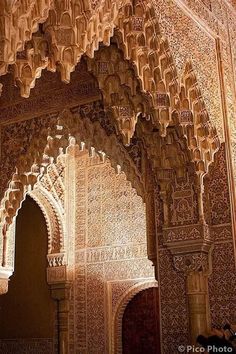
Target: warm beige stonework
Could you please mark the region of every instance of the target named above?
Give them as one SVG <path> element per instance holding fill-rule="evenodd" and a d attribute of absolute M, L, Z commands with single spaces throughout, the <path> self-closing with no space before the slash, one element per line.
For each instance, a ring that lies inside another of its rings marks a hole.
<path fill-rule="evenodd" d="M 121 350 L 121 343 L 107 327 L 117 328 L 115 310 L 123 306 L 118 302 L 140 285 L 140 289 L 153 282 L 152 261 L 160 293 L 162 354 L 176 353 L 178 345 L 186 345 L 201 332 L 207 333 L 211 327 L 221 326 L 226 322 L 236 323 L 234 307 L 236 274 L 235 268 L 236 222 L 235 218 L 236 144 L 235 108 L 236 104 L 236 1 L 217 0 L 89 1 L 48 0 L 13 2 L 6 1 L 1 2 L 0 41 L 0 83 L 1 173 L 0 192 L 1 196 L 0 217 L 0 293 L 7 292 L 7 279 L 14 270 L 15 235 L 14 226 L 17 213 L 27 193 L 37 202 L 44 215 L 48 232 L 48 261 L 47 278 L 54 299 L 59 301 L 58 322 L 63 354 L 77 350 L 81 353 L 95 353 L 95 346 L 102 354 Z M 93 296 L 93 289 L 104 296 Z M 107 310 L 104 306 L 104 297 L 109 305 Z"/>

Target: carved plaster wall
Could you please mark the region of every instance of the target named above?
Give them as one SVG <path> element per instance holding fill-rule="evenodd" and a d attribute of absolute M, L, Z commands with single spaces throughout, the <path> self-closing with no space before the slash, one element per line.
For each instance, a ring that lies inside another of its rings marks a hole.
<path fill-rule="evenodd" d="M 70 301 L 69 326 L 69 342 L 70 352 L 88 353 L 116 353 L 115 347 L 121 346 L 121 327 L 122 317 L 119 309 L 124 307 L 129 299 L 140 290 L 158 285 L 154 278 L 154 269 L 147 257 L 145 205 L 127 180 L 124 173 L 118 174 L 107 159 L 103 160 L 96 154 L 89 157 L 88 152 L 74 147 L 70 147 L 67 155 L 63 154 L 57 158 L 56 162 L 49 165 L 47 173 L 42 176 L 29 194 L 39 205 L 45 217 L 48 230 L 48 263 L 51 270 L 48 274 L 48 282 L 52 283 L 61 280 L 63 264 L 68 263 L 68 271 L 69 277 L 72 282 L 72 296 Z M 44 350 L 49 353 L 52 344 L 32 340 L 5 342 L 0 345 L 8 345 L 8 352 L 14 351 L 21 346 L 26 349 L 30 347 L 33 352 Z M 63 257 L 62 248 L 67 249 L 67 258 Z"/>
<path fill-rule="evenodd" d="M 148 281 L 153 285 L 154 277 L 154 271 L 151 262 L 147 260 L 146 230 L 145 221 L 145 211 L 142 199 L 138 197 L 123 173 L 117 175 L 115 171 L 111 166 L 109 161 L 102 162 L 97 155 L 88 158 L 87 152 L 81 153 L 77 157 L 75 154 L 75 194 L 71 201 L 75 206 L 75 239 L 73 243 L 74 247 L 74 267 L 74 280 L 70 319 L 71 319 L 70 338 L 75 340 L 70 344 L 71 352 L 75 351 L 79 353 L 113 353 L 114 335 L 111 330 L 114 326 L 114 318 L 117 305 L 125 294 L 135 285 L 138 287 Z"/>
<path fill-rule="evenodd" d="M 223 144 L 220 150 L 217 154 L 216 162 L 212 167 L 209 175 L 206 179 L 205 184 L 206 191 L 208 195 L 208 200 L 206 200 L 206 204 L 208 204 L 209 216 L 210 222 L 212 226 L 212 237 L 214 241 L 214 248 L 212 254 L 212 272 L 209 279 L 209 288 L 211 312 L 212 327 L 220 327 L 227 322 L 232 323 L 236 323 L 236 312 L 234 306 L 236 299 L 235 291 L 236 289 L 236 271 L 234 259 L 234 245 L 232 231 L 232 222 L 230 213 L 229 190 L 227 178 L 227 168 L 225 158 L 225 146 Z"/>

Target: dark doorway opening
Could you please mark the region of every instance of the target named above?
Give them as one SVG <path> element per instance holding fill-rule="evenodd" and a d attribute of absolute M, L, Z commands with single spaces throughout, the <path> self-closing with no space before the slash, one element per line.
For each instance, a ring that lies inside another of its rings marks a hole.
<path fill-rule="evenodd" d="M 27 197 L 19 211 L 16 221 L 15 244 L 16 244 L 15 265 L 14 273 L 10 279 L 8 293 L 0 297 L 0 341 L 5 349 L 0 352 L 5 354 L 9 352 L 18 352 L 18 346 L 22 346 L 22 340 L 25 344 L 26 348 L 36 341 L 40 342 L 44 339 L 52 339 L 54 330 L 54 302 L 50 295 L 50 291 L 46 278 L 48 237 L 45 219 L 40 208 L 32 198 Z M 19 353 L 24 351 L 21 347 Z M 28 349 L 27 354 L 32 352 Z M 12 346 L 14 350 L 10 351 Z"/>
<path fill-rule="evenodd" d="M 142 291 L 135 295 L 131 301 L 130 301 L 125 310 L 122 322 L 122 332 L 123 354 L 160 354 L 160 331 L 158 289 L 154 287 Z"/>

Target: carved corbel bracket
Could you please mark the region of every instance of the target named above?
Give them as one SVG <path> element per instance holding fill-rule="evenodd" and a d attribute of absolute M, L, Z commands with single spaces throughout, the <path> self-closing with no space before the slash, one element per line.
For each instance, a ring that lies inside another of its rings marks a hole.
<path fill-rule="evenodd" d="M 112 106 L 112 111 L 114 116 L 117 123 L 118 131 L 120 131 L 122 135 L 124 145 L 129 147 L 131 139 L 133 137 L 137 120 L 137 115 L 136 117 L 134 110 L 133 112 L 130 106 Z"/>
<path fill-rule="evenodd" d="M 167 127 L 169 126 L 170 122 L 170 104 L 169 97 L 167 93 L 157 93 L 156 96 L 156 103 L 155 105 L 157 113 L 158 111 L 157 117 L 158 115 L 158 121 L 155 123 L 158 124 L 159 122 L 160 128 L 160 134 L 163 138 L 164 137 L 167 135 Z"/>
<path fill-rule="evenodd" d="M 0 295 L 7 293 L 8 289 L 8 284 L 10 276 L 13 274 L 13 271 L 9 269 L 5 269 L 2 267 L 0 267 Z"/>
<path fill-rule="evenodd" d="M 166 228 L 163 230 L 164 240 L 164 245 L 169 249 L 173 256 L 173 260 L 174 266 L 177 271 L 182 272 L 186 275 L 193 272 L 203 272 L 206 274 L 210 274 L 211 270 L 211 254 L 213 246 L 213 242 L 210 237 L 210 231 L 208 225 L 204 224 L 197 224 L 193 225 L 190 225 L 178 227 Z"/>

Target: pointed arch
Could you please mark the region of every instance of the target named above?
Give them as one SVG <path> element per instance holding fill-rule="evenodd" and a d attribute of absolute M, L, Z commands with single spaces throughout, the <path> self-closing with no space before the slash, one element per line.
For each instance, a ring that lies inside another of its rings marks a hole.
<path fill-rule="evenodd" d="M 39 207 L 45 219 L 48 236 L 48 252 L 47 256 L 49 267 L 64 265 L 66 261 L 65 257 L 64 242 L 65 231 L 64 224 L 64 218 L 60 211 L 56 202 L 53 198 L 43 187 L 36 183 L 36 188 L 30 191 L 26 191 L 22 196 L 22 198 L 19 202 L 19 207 L 14 215 L 10 224 L 1 222 L 1 229 L 2 233 L 1 242 L 1 253 L 0 260 L 1 258 L 0 273 L 0 294 L 6 293 L 8 289 L 8 281 L 14 270 L 15 246 L 15 240 L 16 218 L 19 210 L 27 195 L 33 199 Z"/>

